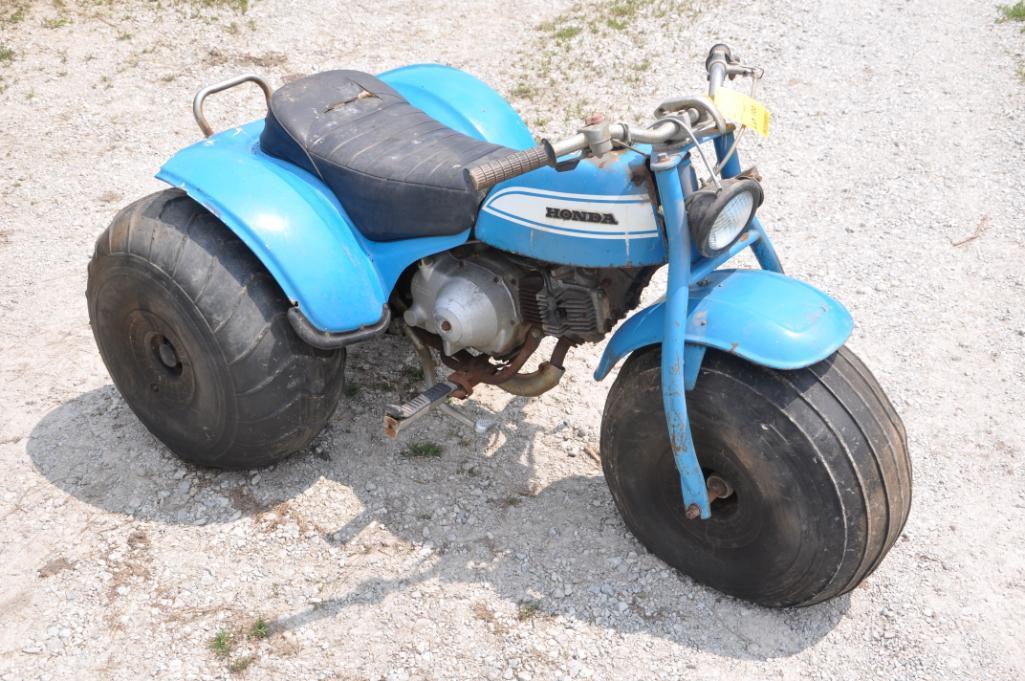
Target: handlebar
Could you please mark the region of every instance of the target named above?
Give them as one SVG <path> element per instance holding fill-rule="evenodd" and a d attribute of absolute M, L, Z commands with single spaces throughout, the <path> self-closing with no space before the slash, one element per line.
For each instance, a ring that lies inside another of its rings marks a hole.
<path fill-rule="evenodd" d="M 589 141 L 586 133 L 580 132 L 570 137 L 553 143 L 543 139 L 541 144 L 526 150 L 514 152 L 504 157 L 464 169 L 464 177 L 468 185 L 478 192 L 487 190 L 499 183 L 545 166 L 555 166 L 559 157 L 583 150 L 589 147 Z M 679 126 L 673 123 L 663 122 L 645 130 L 633 130 L 623 124 L 608 124 L 608 140 L 625 141 L 647 144 L 655 144 L 666 142 L 679 130 Z"/>
<path fill-rule="evenodd" d="M 547 140 L 527 150 L 514 152 L 504 157 L 464 169 L 464 177 L 468 186 L 479 192 L 488 190 L 499 183 L 545 166 L 555 166 L 559 157 L 586 149 L 591 145 L 588 137 L 583 131 L 570 137 L 553 143 Z M 681 133 L 682 127 L 676 120 L 663 120 L 646 129 L 633 129 L 623 123 L 609 124 L 606 141 L 619 141 L 628 144 L 636 143 L 656 145 L 668 142 Z M 664 115 L 670 115 L 662 107 L 692 103 L 715 108 L 702 97 L 666 101 L 659 110 Z M 692 125 L 700 119 L 701 114 L 694 109 L 687 108 L 677 114 Z M 726 123 L 716 111 L 711 121 L 719 131 L 726 132 Z"/>
<path fill-rule="evenodd" d="M 499 183 L 517 176 L 554 163 L 556 158 L 550 144 L 545 142 L 529 149 L 515 152 L 504 157 L 469 168 L 464 168 L 464 177 L 469 185 L 476 191 L 482 191 L 490 188 Z"/>
<path fill-rule="evenodd" d="M 709 97 L 713 97 L 718 89 L 723 83 L 728 73 L 729 66 L 739 63 L 739 59 L 734 56 L 731 48 L 727 45 L 720 43 L 713 46 L 710 50 L 705 63 L 709 83 L 708 92 Z"/>
<path fill-rule="evenodd" d="M 749 72 L 748 67 L 740 66 L 730 47 L 724 44 L 717 44 L 711 48 L 706 61 L 709 83 L 708 97 L 682 97 L 666 100 L 655 110 L 656 123 L 648 128 L 634 129 L 622 123 L 611 124 L 600 121 L 582 128 L 574 135 L 556 142 L 545 140 L 540 144 L 527 150 L 513 152 L 506 156 L 464 169 L 464 177 L 468 186 L 479 192 L 486 191 L 499 183 L 545 166 L 556 166 L 559 157 L 587 149 L 597 156 L 610 150 L 613 140 L 628 146 L 634 143 L 657 145 L 683 142 L 689 139 L 697 144 L 700 138 L 714 131 L 725 135 L 728 131 L 727 123 L 710 99 L 726 78 Z"/>

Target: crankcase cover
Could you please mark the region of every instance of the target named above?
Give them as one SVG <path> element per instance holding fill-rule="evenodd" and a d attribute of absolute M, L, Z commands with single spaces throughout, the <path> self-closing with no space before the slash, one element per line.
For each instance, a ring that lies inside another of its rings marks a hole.
<path fill-rule="evenodd" d="M 463 349 L 495 356 L 501 356 L 515 350 L 523 341 L 526 330 L 519 311 L 517 294 L 512 283 L 521 273 L 520 269 L 504 258 L 487 256 L 479 254 L 463 259 L 445 253 L 423 260 L 412 282 L 413 306 L 403 315 L 407 324 L 420 327 L 442 337 L 444 353 L 451 355 Z"/>

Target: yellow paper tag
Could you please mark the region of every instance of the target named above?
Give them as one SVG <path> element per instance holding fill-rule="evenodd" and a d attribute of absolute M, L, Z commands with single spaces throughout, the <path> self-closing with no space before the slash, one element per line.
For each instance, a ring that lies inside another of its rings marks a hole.
<path fill-rule="evenodd" d="M 770 118 L 770 112 L 759 102 L 748 96 L 733 90 L 719 89 L 714 96 L 714 103 L 724 116 L 741 125 L 751 128 L 764 137 L 767 137 Z"/>

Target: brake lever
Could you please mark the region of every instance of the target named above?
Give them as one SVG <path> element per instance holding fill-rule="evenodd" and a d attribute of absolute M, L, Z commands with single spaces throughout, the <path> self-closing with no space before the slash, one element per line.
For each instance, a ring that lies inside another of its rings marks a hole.
<path fill-rule="evenodd" d="M 751 77 L 757 79 L 761 78 L 763 72 L 763 68 L 752 66 L 746 66 L 738 63 L 728 65 L 726 69 L 726 74 L 731 81 L 735 79 L 736 76 L 742 76 Z"/>

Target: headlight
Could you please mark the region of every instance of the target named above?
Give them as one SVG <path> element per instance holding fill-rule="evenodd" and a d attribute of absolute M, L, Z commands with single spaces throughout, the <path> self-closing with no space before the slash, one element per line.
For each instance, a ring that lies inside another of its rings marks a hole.
<path fill-rule="evenodd" d="M 714 257 L 730 246 L 749 224 L 763 198 L 762 188 L 756 180 L 746 177 L 723 180 L 721 191 L 709 185 L 688 197 L 686 205 L 689 226 L 693 242 L 704 257 Z"/>

